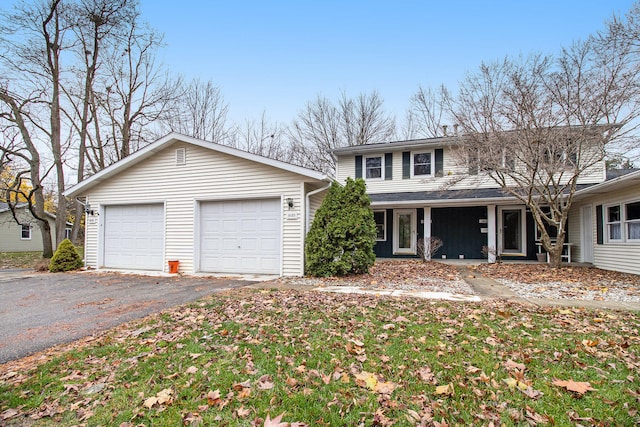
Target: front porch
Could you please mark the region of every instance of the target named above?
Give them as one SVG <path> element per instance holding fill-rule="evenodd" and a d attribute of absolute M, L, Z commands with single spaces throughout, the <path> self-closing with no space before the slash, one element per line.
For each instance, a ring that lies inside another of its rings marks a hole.
<path fill-rule="evenodd" d="M 523 205 L 500 205 L 496 204 L 459 206 L 445 206 L 436 204 L 431 206 L 373 206 L 378 234 L 374 250 L 378 258 L 420 258 L 419 243 L 422 239 L 437 238 L 442 242 L 442 246 L 430 256 L 434 260 L 487 260 L 491 262 L 497 260 L 536 261 L 539 249 L 536 245 L 536 229 L 532 216 Z"/>

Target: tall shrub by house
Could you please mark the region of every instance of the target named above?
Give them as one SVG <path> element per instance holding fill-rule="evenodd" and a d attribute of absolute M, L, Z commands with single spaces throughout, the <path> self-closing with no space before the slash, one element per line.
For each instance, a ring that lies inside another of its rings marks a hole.
<path fill-rule="evenodd" d="M 66 239 L 61 242 L 56 251 L 51 259 L 49 266 L 49 270 L 52 272 L 62 272 L 80 269 L 83 265 L 83 261 L 72 243 L 69 239 Z"/>
<path fill-rule="evenodd" d="M 370 205 L 370 199 L 366 192 L 365 182 L 361 179 L 355 181 L 349 178 L 344 187 L 335 181 L 331 186 L 321 206 L 316 212 L 313 223 L 307 237 L 305 250 L 306 264 L 306 274 L 314 276 L 337 276 L 351 274 L 366 273 L 375 261 L 374 247 L 376 235 L 375 221 Z"/>

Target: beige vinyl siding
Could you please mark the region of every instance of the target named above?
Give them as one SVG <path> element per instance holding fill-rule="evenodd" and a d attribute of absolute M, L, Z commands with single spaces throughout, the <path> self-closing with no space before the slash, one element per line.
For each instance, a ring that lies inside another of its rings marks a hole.
<path fill-rule="evenodd" d="M 198 271 L 196 251 L 198 239 L 196 214 L 199 202 L 221 200 L 275 197 L 285 199 L 289 197 L 294 198 L 294 210 L 299 213 L 298 219 L 287 219 L 286 214 L 289 210 L 283 206 L 282 274 L 287 275 L 302 275 L 302 267 L 300 259 L 303 214 L 301 176 L 290 172 L 182 142 L 177 142 L 143 161 L 89 190 L 89 199 L 92 207 L 116 204 L 165 203 L 165 261 L 175 259 L 180 261 L 180 271 L 188 273 Z M 99 233 L 98 226 L 94 224 L 87 224 L 87 263 L 97 268 L 98 258 L 97 237 Z M 186 165 L 176 165 L 175 153 L 178 148 L 186 148 Z"/>
<path fill-rule="evenodd" d="M 31 224 L 31 239 L 22 239 L 21 236 L 22 229 L 21 224 L 16 223 L 10 211 L 0 213 L 0 252 L 34 252 L 43 250 L 42 235 L 40 228 L 38 224 L 30 213 L 25 208 L 17 209 L 17 216 L 21 223 L 27 223 Z M 52 242 L 55 248 L 55 222 L 52 218 L 48 220 L 51 230 L 51 234 Z"/>
<path fill-rule="evenodd" d="M 636 187 L 630 187 L 626 189 L 595 195 L 587 199 L 581 201 L 579 205 L 575 205 L 573 210 L 579 213 L 581 207 L 588 204 L 592 204 L 592 215 L 594 246 L 594 266 L 605 269 L 636 274 L 640 274 L 640 242 L 608 243 L 606 241 L 601 245 L 596 244 L 596 205 L 603 205 L 603 208 L 608 205 L 636 201 L 640 201 L 640 190 Z M 606 236 L 606 226 L 603 231 Z"/>

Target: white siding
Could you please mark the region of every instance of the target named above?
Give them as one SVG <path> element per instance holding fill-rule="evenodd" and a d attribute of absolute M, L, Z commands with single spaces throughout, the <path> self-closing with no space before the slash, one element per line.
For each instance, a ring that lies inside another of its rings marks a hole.
<path fill-rule="evenodd" d="M 596 205 L 606 205 L 640 200 L 640 188 L 632 186 L 626 189 L 615 191 L 611 191 L 604 194 L 598 194 L 583 200 L 576 204 L 572 207 L 571 218 L 577 217 L 579 221 L 580 208 L 588 204 L 592 204 L 592 214 L 594 247 L 593 254 L 595 266 L 604 269 L 636 274 L 640 274 L 640 243 L 635 242 L 615 243 L 607 243 L 606 238 L 604 243 L 600 245 L 596 242 L 597 225 L 596 218 Z M 576 227 L 579 233 L 579 222 Z"/>
<path fill-rule="evenodd" d="M 566 238 L 566 243 L 572 243 L 571 251 L 572 261 L 575 262 L 585 262 L 582 258 L 582 252 L 580 247 L 582 243 L 581 240 L 581 209 L 574 205 L 569 213 L 568 220 L 568 234 Z M 594 232 L 594 241 L 595 239 L 595 230 Z"/>
<path fill-rule="evenodd" d="M 493 179 L 485 174 L 473 175 L 468 175 L 467 166 L 458 164 L 457 159 L 450 149 L 445 147 L 443 153 L 443 172 L 444 176 L 440 177 L 431 176 L 402 179 L 402 150 L 393 152 L 392 180 L 366 180 L 367 192 L 372 193 L 389 193 L 400 192 L 449 190 L 483 188 L 495 188 L 499 187 Z M 355 155 L 346 155 L 337 157 L 336 178 L 339 182 L 344 183 L 348 177 L 355 178 Z M 584 172 L 577 182 L 581 184 L 590 183 L 598 183 L 604 181 L 604 162 L 600 162 Z M 378 153 L 374 155 L 380 155 L 384 157 L 384 153 Z"/>
<path fill-rule="evenodd" d="M 178 142 L 88 190 L 88 200 L 93 208 L 111 204 L 165 203 L 166 208 L 164 269 L 167 269 L 166 261 L 170 259 L 180 260 L 180 272 L 195 273 L 194 259 L 197 246 L 196 213 L 198 201 L 269 197 L 281 197 L 283 201 L 283 259 L 282 271 L 284 275 L 303 275 L 300 253 L 303 249 L 301 236 L 304 218 L 301 176 L 290 172 L 182 142 Z M 86 245 L 85 249 L 87 264 L 92 267 L 99 267 L 98 262 L 99 217 L 93 217 L 87 222 Z M 186 165 L 176 165 L 175 153 L 178 148 L 186 148 Z M 290 212 L 284 201 L 289 197 L 294 200 L 294 209 Z M 292 218 L 286 214 L 295 211 L 299 214 L 297 218 Z"/>

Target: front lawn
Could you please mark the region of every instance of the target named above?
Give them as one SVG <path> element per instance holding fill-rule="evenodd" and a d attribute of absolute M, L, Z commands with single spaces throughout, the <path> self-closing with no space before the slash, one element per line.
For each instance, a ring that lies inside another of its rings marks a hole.
<path fill-rule="evenodd" d="M 35 268 L 38 263 L 42 261 L 42 251 L 37 251 L 35 252 L 0 252 L 0 269 Z M 76 249 L 81 257 L 83 257 L 84 247 L 82 246 L 76 246 Z"/>
<path fill-rule="evenodd" d="M 477 304 L 464 304 L 358 295 L 331 294 L 308 291 L 263 291 L 246 289 L 216 295 L 194 304 L 125 325 L 99 338 L 72 346 L 45 359 L 34 357 L 0 366 L 0 422 L 16 425 L 69 425 L 162 426 L 195 425 L 243 426 L 288 425 L 264 422 L 268 416 L 296 426 L 483 425 L 634 425 L 640 421 L 640 313 L 532 307 L 496 301 Z"/>

